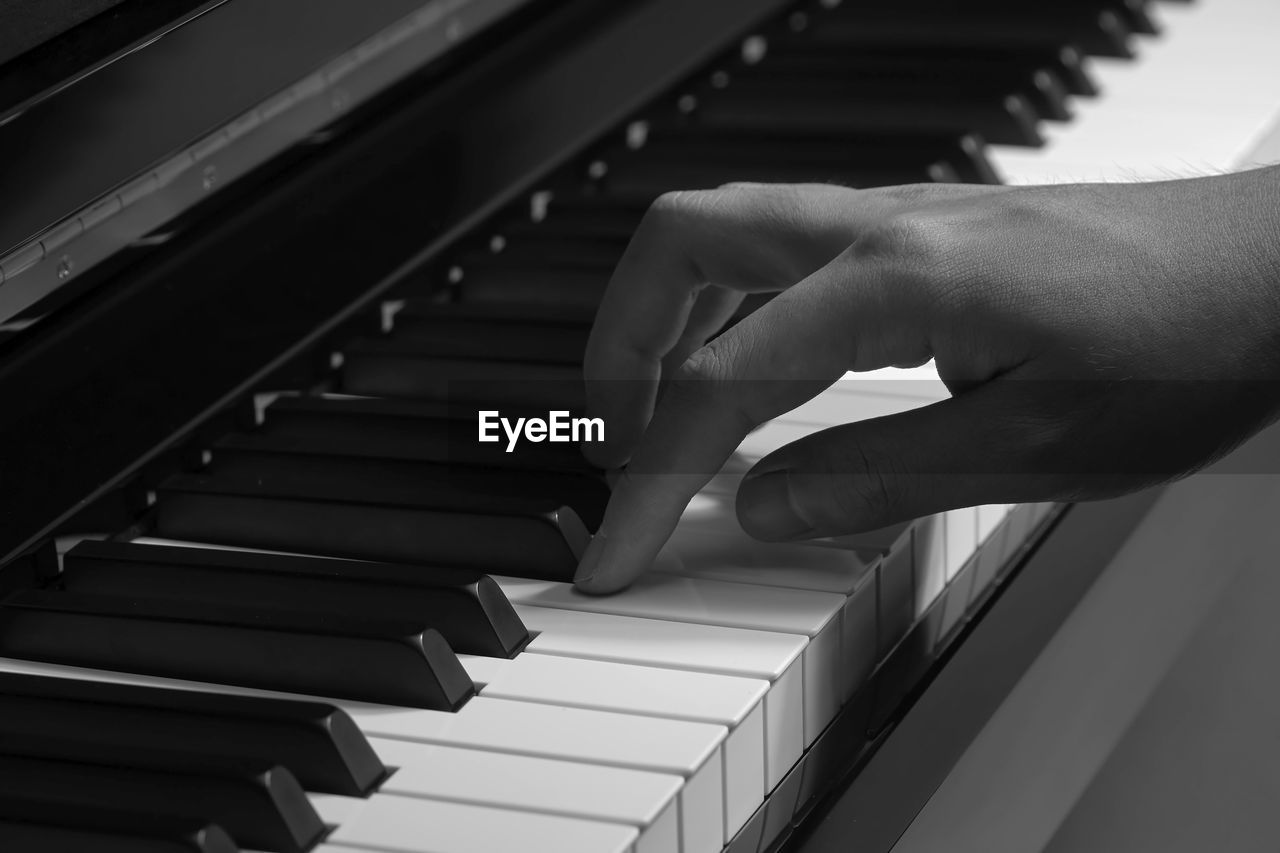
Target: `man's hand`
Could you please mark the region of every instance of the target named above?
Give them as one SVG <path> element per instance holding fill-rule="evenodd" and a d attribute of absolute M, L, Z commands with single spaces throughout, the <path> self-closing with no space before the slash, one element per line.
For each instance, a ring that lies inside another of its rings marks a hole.
<path fill-rule="evenodd" d="M 1016 188 L 923 185 L 860 191 L 822 185 L 743 185 L 663 196 L 646 215 L 612 277 L 590 338 L 585 362 L 589 415 L 605 418 L 607 444 L 583 447 L 594 462 L 611 467 L 627 464 L 576 578 L 580 589 L 601 594 L 624 588 L 651 564 L 690 501 L 754 427 L 809 400 L 847 372 L 935 362 L 953 397 L 914 411 L 828 429 L 774 452 L 751 469 L 738 493 L 738 516 L 745 530 L 763 540 L 787 540 L 846 534 L 966 505 L 1110 496 L 1188 473 L 1224 453 L 1276 416 L 1278 399 L 1270 380 L 1280 379 L 1280 168 L 1236 175 L 1148 184 Z M 781 291 L 767 304 L 710 342 L 749 291 Z"/>

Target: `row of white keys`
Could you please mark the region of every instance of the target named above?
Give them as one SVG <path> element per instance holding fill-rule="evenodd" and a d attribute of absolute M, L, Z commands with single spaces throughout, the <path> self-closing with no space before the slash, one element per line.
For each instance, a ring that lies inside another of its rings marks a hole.
<path fill-rule="evenodd" d="M 724 786 L 722 748 L 728 733 L 725 726 L 476 696 L 454 714 L 344 702 L 337 703 L 351 714 L 365 735 L 436 744 L 656 772 L 681 777 L 680 804 L 682 849 L 687 853 L 718 849 L 724 842 Z"/>
<path fill-rule="evenodd" d="M 730 731 L 721 749 L 724 775 L 724 841 L 728 842 L 761 803 L 768 791 L 765 774 L 766 750 L 763 700 L 770 683 L 764 680 L 524 652 L 511 659 L 463 655 L 458 656 L 479 689 L 479 696 L 710 723 L 726 727 Z"/>
<path fill-rule="evenodd" d="M 385 766 L 394 771 L 378 788 L 380 793 L 461 802 L 630 825 L 647 830 L 640 846 L 645 849 L 666 850 L 678 849 L 678 795 L 683 782 L 680 776 L 546 758 L 370 737 L 369 743 Z"/>
<path fill-rule="evenodd" d="M 772 790 L 798 760 L 804 748 L 804 703 L 803 652 L 808 643 L 807 636 L 524 605 L 516 603 L 515 610 L 534 637 L 525 652 L 739 676 L 769 682 L 764 704 L 766 790 Z"/>
<path fill-rule="evenodd" d="M 1250 165 L 1247 155 L 1280 117 L 1280 52 L 1273 47 L 1280 36 L 1280 5 L 1271 0 L 1208 0 L 1190 4 L 1162 4 L 1158 9 L 1163 31 L 1159 37 L 1140 39 L 1138 60 L 1131 62 L 1092 59 L 1089 70 L 1101 86 L 1100 98 L 1078 99 L 1076 120 L 1047 129 L 1047 144 L 1041 149 L 991 148 L 992 163 L 1010 184 L 1030 184 L 1069 181 L 1147 180 L 1186 176 Z"/>
<path fill-rule="evenodd" d="M 513 604 L 673 622 L 747 629 L 802 636 L 808 639 L 802 654 L 804 744 L 810 744 L 835 715 L 841 700 L 838 683 L 842 654 L 842 612 L 846 597 L 838 594 L 683 577 L 660 572 L 650 572 L 622 593 L 603 597 L 585 596 L 575 591 L 570 584 L 498 576 L 494 577 Z"/>
<path fill-rule="evenodd" d="M 452 778 L 437 767 L 413 761 L 409 751 L 379 750 L 386 763 L 400 767 L 386 789 L 411 800 L 441 801 L 440 790 L 452 789 L 448 799 L 490 809 L 542 815 L 564 821 L 626 825 L 627 850 L 634 842 L 637 853 L 714 853 L 724 845 L 722 747 L 727 733 L 724 726 L 477 697 L 455 713 L 378 705 L 252 689 L 0 658 L 0 671 L 50 675 L 65 678 L 201 690 L 221 693 L 327 701 L 345 710 L 375 747 L 389 740 L 451 748 L 446 766 L 469 768 L 462 777 Z M 485 780 L 485 770 L 496 761 L 510 774 L 508 785 Z M 397 850 L 428 849 L 423 838 L 405 836 Z M 678 847 L 672 844 L 671 821 L 678 821 Z M 589 792 L 592 785 L 608 783 L 612 792 Z M 353 844 L 363 831 L 350 830 L 342 837 Z M 538 778 L 541 789 L 513 783 Z M 477 849 L 463 845 L 447 849 L 460 851 Z M 421 760 L 432 759 L 432 753 L 422 752 Z"/>
<path fill-rule="evenodd" d="M 678 576 L 839 595 L 844 599 L 841 614 L 841 652 L 838 671 L 832 675 L 840 702 L 846 702 L 874 667 L 877 643 L 877 592 L 876 575 L 880 562 L 878 554 L 818 545 L 760 543 L 739 530 L 735 533 L 710 532 L 684 525 L 673 535 L 653 569 Z"/>

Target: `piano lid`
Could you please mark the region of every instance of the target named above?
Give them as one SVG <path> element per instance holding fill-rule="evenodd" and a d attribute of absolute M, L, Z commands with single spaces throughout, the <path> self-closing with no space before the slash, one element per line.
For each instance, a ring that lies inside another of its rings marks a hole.
<path fill-rule="evenodd" d="M 271 3 L 225 2 L 203 4 L 196 15 L 168 24 L 132 48 L 104 60 L 69 85 L 53 86 L 7 114 L 0 128 L 0 329 L 25 327 L 40 318 L 40 302 L 102 260 L 156 230 L 208 196 L 326 126 L 529 0 L 387 0 L 359 4 L 338 0 L 277 0 Z"/>

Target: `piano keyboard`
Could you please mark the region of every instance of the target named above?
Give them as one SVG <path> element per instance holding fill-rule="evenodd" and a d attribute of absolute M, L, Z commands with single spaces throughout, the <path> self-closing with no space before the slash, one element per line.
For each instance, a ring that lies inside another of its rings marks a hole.
<path fill-rule="evenodd" d="M 988 0 L 979 11 L 894 11 L 832 1 L 800 7 L 538 188 L 523 209 L 507 211 L 360 321 L 364 335 L 334 339 L 317 384 L 259 395 L 250 423 L 188 447 L 189 469 L 150 483 L 149 508 L 137 526 L 65 538 L 43 588 L 0 601 L 0 846 L 7 850 L 284 851 L 555 851 L 559 853 L 751 853 L 771 849 L 839 779 L 846 759 L 900 706 L 919 659 L 945 647 L 1052 510 L 1048 505 L 973 507 L 842 540 L 788 545 L 754 543 L 736 526 L 731 507 L 736 477 L 770 450 L 827 425 L 924 406 L 947 393 L 930 369 L 853 377 L 755 432 L 691 507 L 655 569 L 622 595 L 585 597 L 570 587 L 576 559 L 608 496 L 607 478 L 562 445 L 526 444 L 510 456 L 474 442 L 478 405 L 581 408 L 578 369 L 593 306 L 644 207 L 662 192 L 741 179 L 856 183 L 1022 180 L 1143 162 L 1140 150 L 1114 143 L 1107 97 L 1088 97 L 1098 81 L 1173 121 L 1180 104 L 1143 93 L 1163 71 L 1183 69 L 1177 41 L 1185 31 L 1198 52 L 1249 13 L 1275 24 L 1262 0 L 1210 0 L 1192 7 L 1138 0 L 1072 0 L 1043 15 L 1010 0 Z M 1221 167 L 1240 149 L 1207 137 L 1192 156 Z M 1231 127 L 1255 130 L 1262 114 L 1242 95 Z M 1153 67 L 1121 72 L 1132 49 Z M 1147 35 L 1167 20 L 1174 39 Z"/>

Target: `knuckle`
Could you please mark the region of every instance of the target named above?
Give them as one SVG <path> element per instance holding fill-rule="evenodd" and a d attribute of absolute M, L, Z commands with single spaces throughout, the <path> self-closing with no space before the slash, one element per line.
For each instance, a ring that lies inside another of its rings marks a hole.
<path fill-rule="evenodd" d="M 658 218 L 669 218 L 681 215 L 684 211 L 690 195 L 689 191 L 668 191 L 657 197 L 651 204 L 648 210 L 650 216 Z"/>
<path fill-rule="evenodd" d="M 666 192 L 656 198 L 649 207 L 644 218 L 646 223 L 677 227 L 709 206 L 717 191 L 713 190 L 678 190 Z"/>
<path fill-rule="evenodd" d="M 696 349 L 680 366 L 673 377 L 673 386 L 683 386 L 696 385 L 704 387 L 716 385 L 722 379 L 724 372 L 724 359 L 714 342 Z"/>
<path fill-rule="evenodd" d="M 857 236 L 850 248 L 851 255 L 860 260 L 907 263 L 914 267 L 930 268 L 948 255 L 948 243 L 945 224 L 936 217 L 913 212 L 904 212 L 889 217 Z"/>
<path fill-rule="evenodd" d="M 692 353 L 675 372 L 665 392 L 664 404 L 687 410 L 701 410 L 729 428 L 745 433 L 763 421 L 749 404 L 750 397 L 742 393 L 741 382 L 732 375 L 731 357 L 719 339 Z"/>
<path fill-rule="evenodd" d="M 705 406 L 716 397 L 716 387 L 719 383 L 719 367 L 714 354 L 708 352 L 708 347 L 703 347 L 693 353 L 673 374 L 663 393 L 663 405 L 681 410 L 697 409 Z"/>

